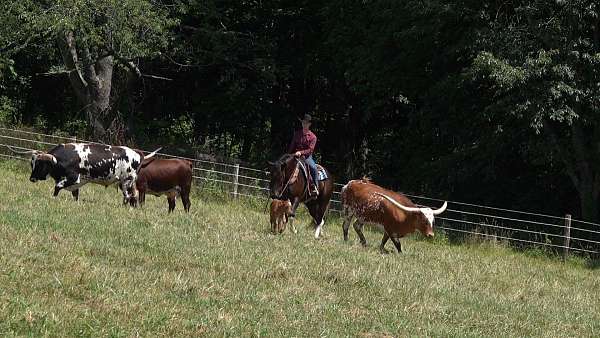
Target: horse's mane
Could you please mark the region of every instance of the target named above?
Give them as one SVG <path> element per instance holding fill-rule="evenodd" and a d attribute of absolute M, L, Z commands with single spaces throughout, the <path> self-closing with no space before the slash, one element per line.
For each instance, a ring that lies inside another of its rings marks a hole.
<path fill-rule="evenodd" d="M 278 159 L 279 164 L 280 163 L 285 163 L 291 159 L 292 158 L 294 158 L 294 155 L 292 154 L 286 154 L 288 153 L 284 154 Z"/>

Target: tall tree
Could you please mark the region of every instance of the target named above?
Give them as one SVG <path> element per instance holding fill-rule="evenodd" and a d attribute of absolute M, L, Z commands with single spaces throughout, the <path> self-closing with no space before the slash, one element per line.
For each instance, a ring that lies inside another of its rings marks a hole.
<path fill-rule="evenodd" d="M 66 74 L 89 124 L 92 135 L 95 139 L 106 140 L 109 123 L 114 117 L 114 103 L 119 94 L 113 91 L 114 72 L 122 69 L 135 74 L 137 78 L 144 76 L 136 63 L 139 59 L 156 55 L 168 44 L 169 27 L 174 23 L 163 6 L 154 1 L 122 0 L 92 0 L 70 1 L 55 0 L 41 1 L 26 0 L 15 2 L 3 2 L 0 9 L 7 18 L 3 28 L 4 44 L 3 49 L 9 52 L 17 48 L 24 48 L 33 41 L 39 44 L 55 44 L 60 52 L 63 63 L 54 67 L 50 72 L 58 74 Z"/>
<path fill-rule="evenodd" d="M 477 57 L 472 68 L 475 81 L 486 88 L 495 100 L 486 107 L 488 112 L 507 115 L 527 122 L 532 132 L 547 139 L 547 154 L 542 158 L 548 163 L 552 163 L 557 159 L 561 162 L 574 187 L 578 190 L 583 219 L 597 221 L 600 190 L 600 91 L 600 6 L 596 1 L 554 1 L 530 0 L 499 10 L 480 41 L 484 50 Z"/>

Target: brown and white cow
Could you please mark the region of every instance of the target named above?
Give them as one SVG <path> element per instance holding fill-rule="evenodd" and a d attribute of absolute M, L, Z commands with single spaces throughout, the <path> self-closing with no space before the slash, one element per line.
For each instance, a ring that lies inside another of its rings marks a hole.
<path fill-rule="evenodd" d="M 132 193 L 133 197 L 128 201 L 134 206 L 137 202 L 141 207 L 145 202 L 145 197 L 146 193 L 158 196 L 163 195 L 167 195 L 170 213 L 174 210 L 176 203 L 176 197 L 180 195 L 186 212 L 189 212 L 191 204 L 189 196 L 191 188 L 192 178 L 192 162 L 182 159 L 159 159 L 153 158 L 142 162 L 142 165 L 138 172 L 135 186 L 136 190 Z"/>
<path fill-rule="evenodd" d="M 427 208 L 417 207 L 410 199 L 403 195 L 383 188 L 371 182 L 367 179 L 349 181 L 342 189 L 342 199 L 344 219 L 343 226 L 344 240 L 348 241 L 348 231 L 350 223 L 355 219 L 353 226 L 358 235 L 363 246 L 367 245 L 362 229 L 365 223 L 372 223 L 383 227 L 384 233 L 380 247 L 381 253 L 387 253 L 384 247 L 388 239 L 392 240 L 397 250 L 401 252 L 400 238 L 417 230 L 429 238 L 434 236 L 433 228 L 434 216 L 444 212 L 447 206 L 446 201 L 441 208 L 434 210 Z"/>
<path fill-rule="evenodd" d="M 281 234 L 285 229 L 289 218 L 292 214 L 292 203 L 288 200 L 284 200 L 272 199 L 270 206 L 270 220 L 272 232 L 275 234 Z"/>

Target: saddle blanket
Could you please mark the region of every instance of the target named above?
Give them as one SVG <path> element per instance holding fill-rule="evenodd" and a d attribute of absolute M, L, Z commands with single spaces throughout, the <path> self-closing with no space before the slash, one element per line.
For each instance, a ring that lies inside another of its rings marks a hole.
<path fill-rule="evenodd" d="M 319 165 L 317 165 L 317 169 L 318 175 L 317 179 L 320 181 L 326 180 L 330 177 L 327 176 L 327 173 L 324 168 Z"/>
<path fill-rule="evenodd" d="M 330 177 L 327 174 L 326 170 L 321 166 L 317 164 L 317 180 L 320 181 L 326 180 Z M 308 165 L 303 162 L 300 162 L 301 166 L 300 164 L 301 172 L 303 173 L 304 177 L 308 177 L 307 171 L 309 170 Z"/>

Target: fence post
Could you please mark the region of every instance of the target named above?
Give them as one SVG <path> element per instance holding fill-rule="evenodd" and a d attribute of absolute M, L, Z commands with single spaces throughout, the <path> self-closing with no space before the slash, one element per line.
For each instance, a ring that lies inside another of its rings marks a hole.
<path fill-rule="evenodd" d="M 237 198 L 238 194 L 238 188 L 239 170 L 239 164 L 236 163 L 234 166 L 233 188 L 233 197 L 236 198 Z"/>
<path fill-rule="evenodd" d="M 570 239 L 571 219 L 571 215 L 566 213 L 565 218 L 565 225 L 564 238 L 565 236 L 563 255 L 563 259 L 566 259 L 568 255 L 570 243 Z"/>

